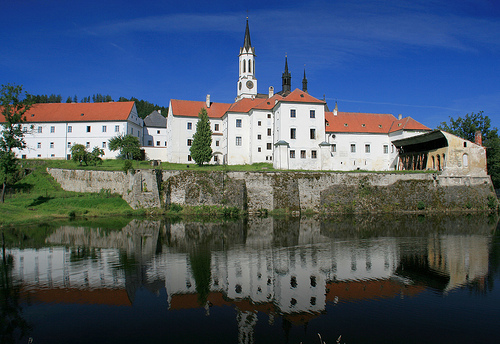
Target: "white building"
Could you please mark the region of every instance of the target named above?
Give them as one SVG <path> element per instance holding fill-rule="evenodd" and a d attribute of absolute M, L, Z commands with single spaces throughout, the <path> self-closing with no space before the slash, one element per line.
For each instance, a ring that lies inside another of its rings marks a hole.
<path fill-rule="evenodd" d="M 82 144 L 90 150 L 96 147 L 104 149 L 104 158 L 115 158 L 119 152 L 109 150 L 108 143 L 109 139 L 118 135 L 130 134 L 138 137 L 141 143 L 143 139 L 143 120 L 138 117 L 134 102 L 109 102 L 107 103 L 59 103 L 35 104 L 25 113 L 26 121 L 22 124 L 25 135 L 26 148 L 17 152 L 18 156 L 22 158 L 53 158 L 66 159 L 70 157 L 71 147 L 75 144 Z M 1 123 L 4 118 L 0 118 Z"/>
<path fill-rule="evenodd" d="M 161 160 L 166 161 L 167 159 L 165 146 L 167 146 L 167 119 L 161 114 L 161 110 L 156 110 L 144 118 L 144 127 L 143 146 L 146 155 L 146 159 L 151 160 Z"/>
<path fill-rule="evenodd" d="M 171 100 L 167 126 L 167 161 L 177 163 L 193 163 L 190 154 L 190 148 L 196 127 L 197 117 L 202 108 L 206 109 L 212 125 L 213 136 L 212 149 L 214 153 L 212 163 L 239 164 L 250 164 L 262 162 L 272 162 L 275 168 L 283 169 L 330 170 L 387 170 L 396 169 L 398 152 L 392 144 L 393 140 L 401 139 L 431 131 L 427 127 L 408 117 L 396 119 L 393 115 L 339 112 L 337 106 L 333 112 L 329 112 L 325 101 L 316 98 L 308 94 L 305 70 L 301 89 L 291 90 L 291 76 L 285 59 L 285 69 L 282 75 L 282 90 L 275 94 L 272 85 L 266 94 L 257 94 L 256 61 L 255 48 L 251 45 L 249 29 L 247 20 L 244 42 L 238 57 L 239 73 L 237 84 L 237 95 L 234 103 L 221 103 L 211 102 L 208 94 L 206 101 Z"/>

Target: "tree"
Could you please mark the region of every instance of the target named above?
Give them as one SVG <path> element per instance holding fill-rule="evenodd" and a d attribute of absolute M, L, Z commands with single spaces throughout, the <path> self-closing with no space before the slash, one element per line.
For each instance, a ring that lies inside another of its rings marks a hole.
<path fill-rule="evenodd" d="M 80 167 L 84 162 L 86 166 L 87 165 L 88 165 L 89 158 L 88 153 L 85 146 L 81 144 L 74 144 L 71 148 L 71 150 L 72 160 L 80 163 Z"/>
<path fill-rule="evenodd" d="M 29 100 L 30 96 L 25 92 L 23 94 L 22 86 L 8 85 L 2 85 L 0 92 L 0 103 L 2 118 L 1 118 L 3 129 L 0 138 L 0 178 L 2 182 L 2 191 L 0 201 L 3 204 L 7 184 L 14 182 L 18 169 L 16 156 L 13 150 L 26 148 L 26 144 L 24 140 L 24 135 L 21 124 L 26 121 L 24 114 L 28 111 L 32 104 Z"/>
<path fill-rule="evenodd" d="M 100 157 L 104 155 L 104 151 L 98 147 L 93 148 L 92 152 L 88 152 L 85 146 L 81 144 L 76 144 L 71 147 L 71 152 L 73 161 L 79 162 L 81 166 L 83 162 L 87 166 L 89 163 L 95 166 L 102 163 L 102 159 Z"/>
<path fill-rule="evenodd" d="M 113 151 L 120 150 L 119 157 L 122 159 L 130 159 L 139 160 L 141 157 L 140 143 L 138 138 L 129 134 L 125 135 L 119 135 L 114 137 L 109 140 L 109 149 Z"/>
<path fill-rule="evenodd" d="M 193 136 L 193 140 L 192 145 L 190 149 L 191 156 L 196 163 L 201 166 L 206 162 L 210 161 L 212 157 L 212 150 L 211 146 L 212 142 L 212 132 L 207 112 L 205 108 L 202 108 L 198 115 L 199 117 L 198 121 L 196 125 L 196 131 Z"/>
<path fill-rule="evenodd" d="M 485 148 L 486 146 L 487 160 L 487 164 L 488 174 L 491 176 L 493 184 L 495 188 L 500 188 L 500 139 L 498 135 L 498 129 L 491 126 L 491 119 L 483 114 L 483 110 L 477 113 L 466 114 L 465 117 L 458 117 L 456 120 L 451 117 L 449 119 L 449 123 L 443 122 L 437 128 L 458 136 L 464 139 L 474 142 L 476 132 L 480 130 L 482 137 L 482 143 Z"/>

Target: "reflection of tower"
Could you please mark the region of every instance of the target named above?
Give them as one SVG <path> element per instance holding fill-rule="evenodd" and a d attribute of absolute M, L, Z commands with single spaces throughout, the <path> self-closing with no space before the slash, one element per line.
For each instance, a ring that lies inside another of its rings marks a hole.
<path fill-rule="evenodd" d="M 238 309 L 237 317 L 238 329 L 238 343 L 243 343 L 247 344 L 254 343 L 254 334 L 255 326 L 258 320 L 256 312 L 246 311 L 242 311 Z"/>

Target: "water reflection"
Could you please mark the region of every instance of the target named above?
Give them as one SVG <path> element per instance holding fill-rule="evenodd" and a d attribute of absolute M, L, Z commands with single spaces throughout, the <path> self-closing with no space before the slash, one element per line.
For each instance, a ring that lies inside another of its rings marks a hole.
<path fill-rule="evenodd" d="M 133 306 L 138 289 L 143 288 L 157 295 L 166 290 L 169 312 L 201 308 L 209 318 L 214 307 L 230 306 L 235 309 L 239 343 L 253 343 L 260 312 L 267 315 L 267 323 L 273 325 L 277 317 L 283 318 L 282 326 L 286 335 L 292 325 L 304 324 L 328 312 L 328 306 L 370 300 L 413 297 L 427 290 L 445 295 L 451 291 L 472 282 L 481 289 L 488 274 L 491 237 L 498 220 L 480 216 L 458 217 L 427 217 L 409 216 L 397 218 L 380 217 L 350 217 L 326 222 L 311 218 L 280 220 L 269 218 L 252 218 L 245 221 L 222 223 L 170 223 L 166 221 L 132 221 L 122 229 L 113 230 L 97 228 L 62 226 L 45 238 L 46 246 L 42 248 L 10 248 L 6 250 L 11 263 L 7 266 L 11 280 L 21 281 L 20 295 L 27 303 L 90 304 L 117 306 Z M 9 290 L 2 283 L 2 291 Z"/>

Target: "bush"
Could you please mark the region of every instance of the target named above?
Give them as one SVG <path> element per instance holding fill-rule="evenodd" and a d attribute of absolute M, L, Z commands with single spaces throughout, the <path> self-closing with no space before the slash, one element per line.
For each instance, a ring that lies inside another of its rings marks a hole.
<path fill-rule="evenodd" d="M 420 210 L 424 210 L 426 207 L 424 202 L 423 201 L 419 201 L 417 204 L 417 209 Z"/>

